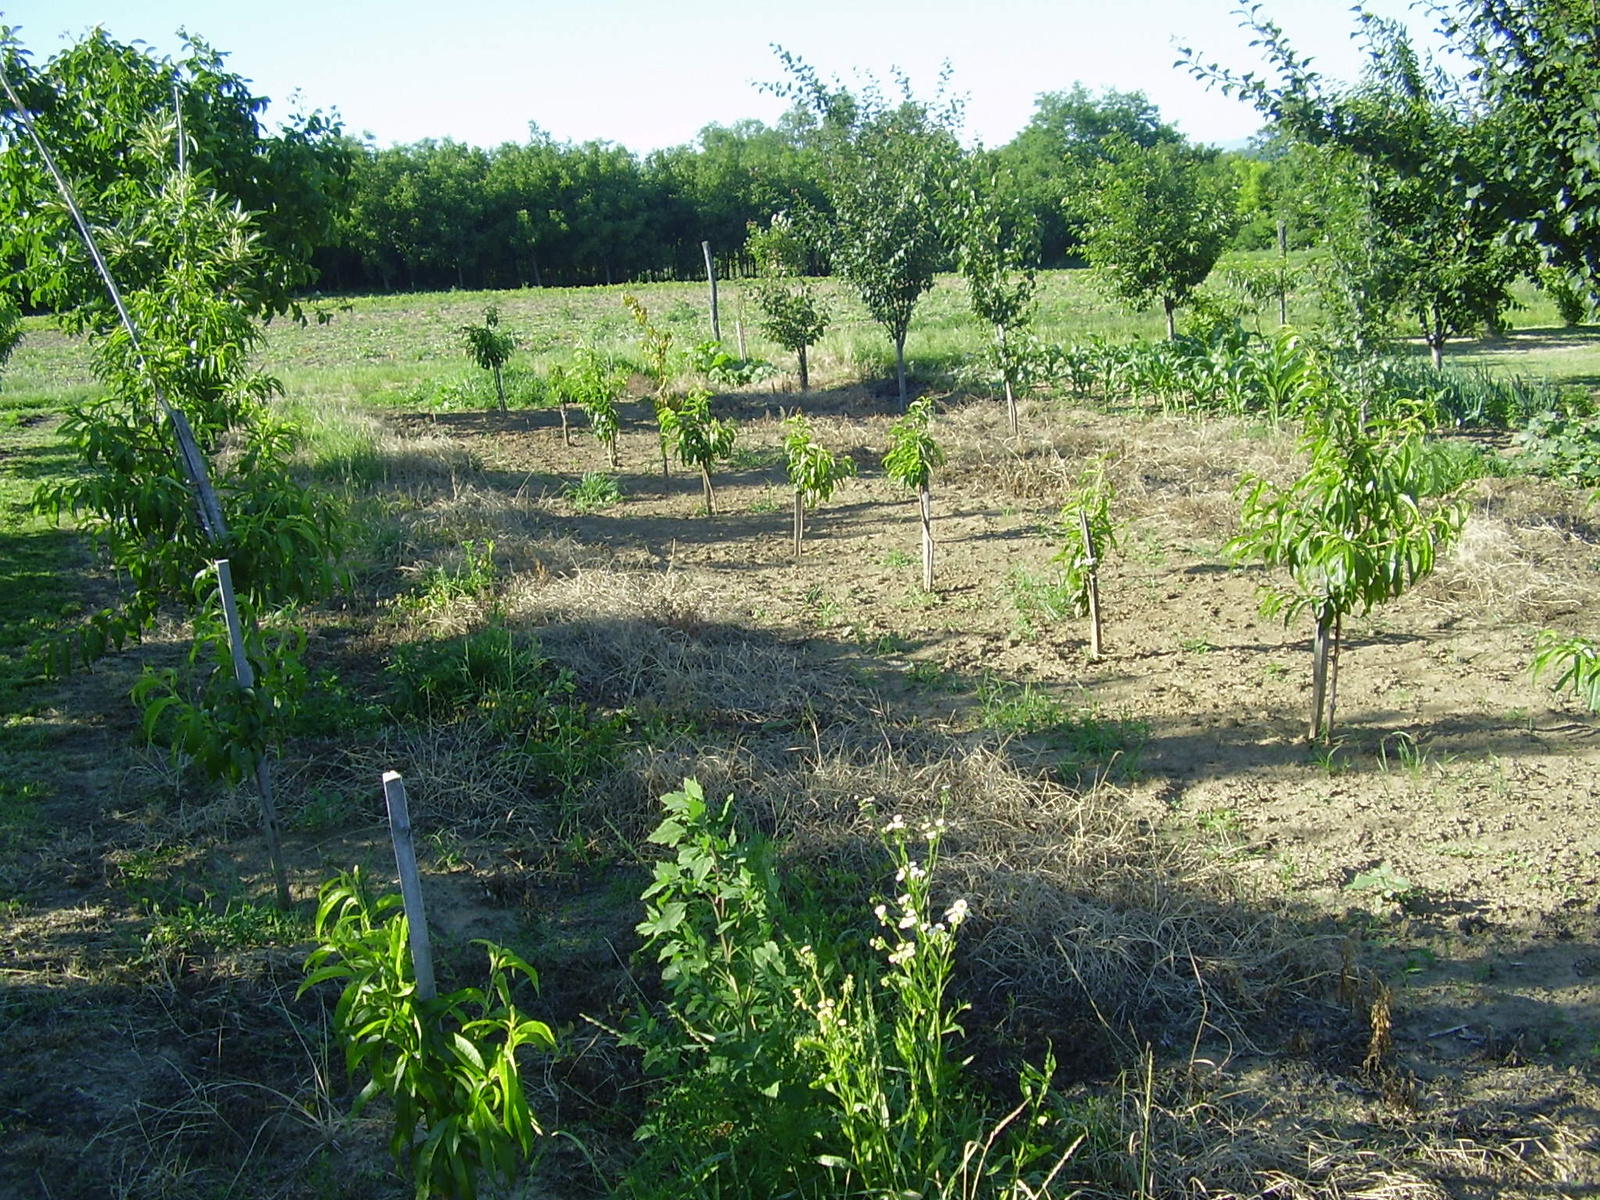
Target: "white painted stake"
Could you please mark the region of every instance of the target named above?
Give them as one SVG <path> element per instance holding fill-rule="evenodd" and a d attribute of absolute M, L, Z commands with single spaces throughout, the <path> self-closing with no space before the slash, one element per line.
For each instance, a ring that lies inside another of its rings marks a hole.
<path fill-rule="evenodd" d="M 407 799 L 402 777 L 397 771 L 384 772 L 382 779 L 406 915 L 418 1000 L 427 1001 L 436 998 L 436 988 L 430 946 L 412 837 Z"/>

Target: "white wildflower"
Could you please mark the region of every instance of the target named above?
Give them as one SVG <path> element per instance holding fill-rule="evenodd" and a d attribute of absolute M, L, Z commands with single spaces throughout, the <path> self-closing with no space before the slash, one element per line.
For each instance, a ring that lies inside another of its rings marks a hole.
<path fill-rule="evenodd" d="M 969 908 L 966 898 L 957 898 L 944 913 L 944 919 L 951 929 L 957 929 L 967 917 Z"/>

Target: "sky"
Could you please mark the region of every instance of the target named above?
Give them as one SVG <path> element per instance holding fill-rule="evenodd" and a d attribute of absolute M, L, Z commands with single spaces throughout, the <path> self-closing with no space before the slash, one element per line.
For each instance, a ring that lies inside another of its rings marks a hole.
<path fill-rule="evenodd" d="M 950 62 L 953 92 L 967 97 L 965 139 L 993 147 L 1007 142 L 1027 123 L 1039 94 L 1073 87 L 1143 91 L 1187 137 L 1215 145 L 1240 146 L 1261 124 L 1253 108 L 1207 87 L 1175 64 L 1179 44 L 1193 46 L 1205 60 L 1239 71 L 1262 66 L 1231 0 L 816 0 L 780 5 L 754 0 L 382 0 L 255 0 L 0 0 L 0 24 L 10 25 L 37 62 L 49 58 L 99 23 L 121 42 L 143 41 L 161 55 L 177 53 L 179 27 L 228 53 L 228 66 L 274 102 L 267 124 L 286 116 L 296 96 L 302 109 L 338 110 L 349 133 L 370 135 L 378 146 L 444 137 L 484 147 L 526 140 L 532 122 L 559 141 L 608 140 L 638 153 L 690 142 L 705 125 L 755 118 L 772 124 L 786 104 L 757 86 L 784 78 L 774 43 L 848 85 L 903 70 L 919 97 L 932 98 L 941 64 Z M 1348 81 L 1358 77 L 1362 61 L 1353 14 L 1340 0 L 1267 0 L 1262 9 L 1325 76 Z M 1433 21 L 1405 0 L 1368 0 L 1369 11 L 1401 19 L 1426 43 Z"/>

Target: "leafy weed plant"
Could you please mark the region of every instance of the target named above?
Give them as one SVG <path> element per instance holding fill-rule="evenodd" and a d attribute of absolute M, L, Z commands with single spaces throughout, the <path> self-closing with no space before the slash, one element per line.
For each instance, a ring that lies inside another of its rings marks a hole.
<path fill-rule="evenodd" d="M 410 1167 L 418 1200 L 444 1195 L 472 1200 L 484 1173 L 506 1180 L 534 1154 L 543 1131 L 527 1104 L 517 1055 L 520 1047 L 554 1051 L 555 1039 L 547 1023 L 523 1016 L 513 995 L 520 980 L 537 987 L 535 970 L 508 950 L 480 941 L 490 958 L 487 988 L 468 987 L 433 998 L 420 998 L 410 970 L 406 919 L 398 895 L 370 898 L 358 870 L 324 885 L 314 924 L 318 946 L 308 958 L 300 995 L 320 983 L 337 981 L 345 984 L 333 1016 L 350 1075 L 367 1079 L 353 1106 L 357 1113 L 381 1095 L 393 1104 L 395 1128 L 389 1147 L 398 1161 Z"/>

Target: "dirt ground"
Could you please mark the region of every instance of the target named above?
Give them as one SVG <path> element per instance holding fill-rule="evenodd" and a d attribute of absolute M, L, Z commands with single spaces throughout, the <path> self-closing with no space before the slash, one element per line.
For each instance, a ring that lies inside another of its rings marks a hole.
<path fill-rule="evenodd" d="M 1528 676 L 1534 636 L 1545 627 L 1595 634 L 1600 595 L 1600 512 L 1573 490 L 1516 476 L 1469 484 L 1471 514 L 1461 545 L 1415 593 L 1348 625 L 1339 665 L 1336 738 L 1331 748 L 1306 745 L 1311 631 L 1258 614 L 1259 568 L 1234 568 L 1222 555 L 1238 514 L 1232 492 L 1242 471 L 1284 477 L 1293 467 L 1292 438 L 1265 428 L 1025 402 L 1021 443 L 1009 443 L 997 403 L 952 400 L 935 425 L 950 461 L 935 477 L 936 588 L 922 591 L 915 501 L 880 470 L 891 418 L 883 397 L 852 387 L 805 398 L 756 392 L 717 400 L 740 424 L 740 459 L 715 476 L 718 516 L 703 514 L 699 480 L 676 465 L 665 479 L 642 404 L 625 412 L 620 505 L 585 514 L 564 493 L 585 472 L 607 470 L 603 452 L 582 431 L 567 446 L 553 413 L 395 415 L 396 444 L 448 464 L 448 483 L 410 497 L 415 518 L 397 563 L 492 539 L 507 611 L 537 624 L 591 580 L 648 591 L 656 625 L 712 656 L 752 696 L 725 758 L 761 741 L 824 764 L 827 724 L 814 714 L 847 703 L 896 747 L 924 738 L 1003 757 L 1020 796 L 1007 820 L 1038 844 L 1009 865 L 1020 872 L 1057 854 L 1050 830 L 1092 823 L 1160 854 L 1188 855 L 1234 899 L 1238 924 L 1291 920 L 1323 941 L 1348 978 L 1302 989 L 1280 980 L 1242 1021 L 1208 1016 L 1207 990 L 1249 992 L 1257 977 L 1201 982 L 1196 951 L 1174 969 L 1196 972 L 1200 1018 L 1153 1049 L 1187 1100 L 1159 1089 L 1144 1135 L 1168 1138 L 1174 1195 L 1228 1194 L 1202 1182 L 1215 1155 L 1237 1155 L 1243 1194 L 1297 1196 L 1580 1196 L 1600 1191 L 1600 720 Z M 294 964 L 282 953 L 230 964 L 164 959 L 186 1001 L 175 1015 L 147 974 L 108 979 L 95 947 L 125 946 L 129 913 L 110 899 L 133 859 L 98 840 L 59 846 L 26 883 L 42 899 L 8 917 L 7 953 L 15 1063 L 89 1081 L 92 1103 L 53 1083 L 32 1095 L 13 1069 L 5 1103 L 32 1156 L 137 1124 L 141 1094 L 166 1096 L 147 1147 L 221 1095 L 192 1084 L 198 1066 L 233 1079 L 269 1040 L 255 1019 L 224 1016 L 242 1002 L 293 1013 Z M 502 933 L 533 911 L 550 951 L 595 971 L 549 1001 L 574 1013 L 616 1002 L 613 934 L 631 929 L 634 907 L 546 868 L 548 847 L 438 843 L 429 874 L 440 928 L 455 939 Z M 1085 621 L 1028 610 L 1029 586 L 1049 582 L 1064 535 L 1055 521 L 1069 484 L 1095 455 L 1107 456 L 1119 542 L 1100 572 L 1106 653 L 1092 660 Z M 102 804 L 109 825 L 136 826 L 167 780 L 157 755 L 124 759 L 133 723 L 110 676 L 75 684 L 117 716 L 60 735 L 62 803 Z M 809 413 L 821 439 L 860 468 L 809 524 L 803 565 L 792 562 L 780 405 Z M 380 829 L 292 837 L 300 898 L 339 865 L 384 857 Z M 232 840 L 187 843 L 247 875 L 260 866 L 246 806 L 219 826 L 213 811 L 194 818 Z M 356 657 L 382 637 L 381 606 L 322 636 Z M 18 1195 L 95 1194 L 62 1174 L 36 1167 L 9 1183 Z M 1002 955 L 1003 921 L 977 914 L 974 970 Z M 75 1042 L 75 1016 L 115 998 L 120 1024 Z M 611 1066 L 592 1046 L 564 1079 L 594 1089 Z M 124 1157 L 127 1194 L 179 1194 Z M 458 744 L 432 778 L 493 767 Z M 298 1127 L 333 1127 L 335 1117 L 294 1092 Z M 286 805 L 304 801 L 318 769 L 302 765 L 285 782 Z M 93 994 L 42 1016 L 75 979 L 93 976 Z M 772 664 L 805 662 L 796 696 Z M 429 752 L 419 741 L 399 748 L 425 778 Z M 341 1136 L 381 1163 L 381 1136 Z M 760 756 L 726 774 L 756 784 Z M 1182 1149 L 1202 1125 L 1212 1140 Z M 339 751 L 365 771 L 373 757 Z"/>

